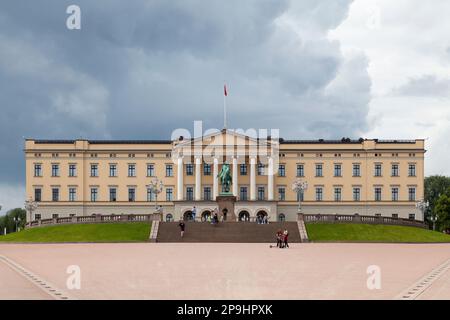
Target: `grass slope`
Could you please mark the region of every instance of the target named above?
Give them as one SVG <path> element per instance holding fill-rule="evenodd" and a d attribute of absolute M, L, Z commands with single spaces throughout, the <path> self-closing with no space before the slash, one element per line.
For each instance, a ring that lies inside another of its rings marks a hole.
<path fill-rule="evenodd" d="M 362 224 L 319 224 L 306 224 L 309 239 L 312 241 L 330 241 L 381 242 L 421 242 L 425 243 L 436 242 L 450 242 L 450 236 L 442 233 L 419 228 L 403 226 L 380 225 Z"/>
<path fill-rule="evenodd" d="M 113 223 L 91 224 L 83 224 L 63 225 L 43 227 L 39 227 L 25 230 L 17 233 L 11 233 L 4 236 L 0 236 L 0 243 L 3 242 L 132 242 L 147 241 L 149 236 L 151 224 L 143 222 L 134 222 L 132 223 Z"/>

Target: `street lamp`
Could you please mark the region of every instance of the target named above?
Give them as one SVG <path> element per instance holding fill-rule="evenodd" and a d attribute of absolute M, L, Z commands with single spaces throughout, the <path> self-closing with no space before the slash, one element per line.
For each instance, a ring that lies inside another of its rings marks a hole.
<path fill-rule="evenodd" d="M 437 216 L 436 215 L 432 215 L 430 218 L 430 219 L 433 224 L 433 231 L 435 231 L 435 227 L 437 219 Z"/>
<path fill-rule="evenodd" d="M 15 217 L 13 219 L 15 222 L 16 229 L 15 227 L 16 232 L 20 231 L 18 229 L 18 222 L 19 224 L 21 220 L 20 217 Z"/>
<path fill-rule="evenodd" d="M 152 195 L 153 193 L 155 196 L 155 210 L 160 213 L 160 209 L 157 204 L 158 194 L 162 192 L 164 187 L 164 185 L 162 181 L 157 178 L 154 178 L 147 187 L 150 191 Z"/>
<path fill-rule="evenodd" d="M 25 209 L 30 213 L 30 217 L 29 221 L 31 224 L 32 218 L 32 213 L 37 209 L 38 205 L 38 204 L 35 200 L 34 202 L 30 196 L 29 200 L 26 200 L 25 203 Z"/>
<path fill-rule="evenodd" d="M 425 212 L 425 211 L 429 206 L 429 202 L 427 201 L 425 202 L 422 198 L 420 201 L 416 202 L 416 208 L 418 208 L 422 213 L 422 221 L 425 221 L 425 216 L 424 218 Z"/>
<path fill-rule="evenodd" d="M 298 194 L 296 195 L 304 194 L 304 191 L 306 191 L 308 187 L 308 183 L 299 179 L 296 179 L 292 185 L 292 190 Z M 301 210 L 301 196 L 298 196 L 298 211 L 300 214 Z"/>

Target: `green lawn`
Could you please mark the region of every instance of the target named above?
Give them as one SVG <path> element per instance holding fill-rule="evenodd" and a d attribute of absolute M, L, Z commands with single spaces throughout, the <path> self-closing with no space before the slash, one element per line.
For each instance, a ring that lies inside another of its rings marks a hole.
<path fill-rule="evenodd" d="M 425 243 L 436 242 L 450 242 L 450 236 L 439 232 L 413 227 L 400 226 L 382 225 L 360 224 L 327 224 L 321 223 L 315 224 L 306 224 L 309 239 L 312 241 L 323 241 L 366 242 L 421 242 Z"/>
<path fill-rule="evenodd" d="M 132 223 L 113 223 L 91 224 L 73 224 L 32 228 L 16 233 L 11 233 L 4 236 L 0 236 L 0 242 L 134 242 L 147 241 L 149 237 L 151 224 L 143 222 L 134 222 Z"/>

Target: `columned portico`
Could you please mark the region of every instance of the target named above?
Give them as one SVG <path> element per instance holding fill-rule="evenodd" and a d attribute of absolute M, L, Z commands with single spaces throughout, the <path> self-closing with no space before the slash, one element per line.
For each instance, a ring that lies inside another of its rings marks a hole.
<path fill-rule="evenodd" d="M 181 201 L 182 199 L 183 201 L 183 192 L 184 188 L 183 183 L 183 174 L 184 176 L 183 169 L 183 158 L 181 155 L 177 160 L 177 200 Z"/>

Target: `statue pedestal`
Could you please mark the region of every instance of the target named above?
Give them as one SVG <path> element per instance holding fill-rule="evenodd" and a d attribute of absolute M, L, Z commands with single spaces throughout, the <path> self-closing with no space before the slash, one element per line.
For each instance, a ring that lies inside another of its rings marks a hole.
<path fill-rule="evenodd" d="M 233 194 L 229 193 L 221 193 L 216 197 L 216 201 L 218 205 L 219 214 L 219 218 L 223 216 L 223 221 L 229 222 L 233 222 L 237 221 L 237 220 L 234 208 L 235 206 L 236 198 Z"/>

